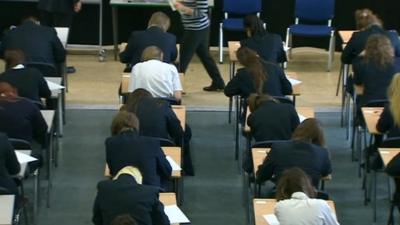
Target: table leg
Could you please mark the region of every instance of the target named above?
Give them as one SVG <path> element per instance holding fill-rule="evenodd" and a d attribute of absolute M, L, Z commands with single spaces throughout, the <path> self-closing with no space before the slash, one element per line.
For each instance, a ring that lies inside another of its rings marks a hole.
<path fill-rule="evenodd" d="M 58 93 L 57 102 L 57 108 L 58 130 L 58 135 L 62 136 L 63 134 L 63 125 L 65 120 L 63 119 L 64 117 L 64 108 L 65 93 L 63 89 L 59 95 Z"/>
<path fill-rule="evenodd" d="M 117 6 L 112 6 L 112 17 L 113 31 L 113 35 L 114 53 L 114 60 L 118 60 L 118 10 Z"/>

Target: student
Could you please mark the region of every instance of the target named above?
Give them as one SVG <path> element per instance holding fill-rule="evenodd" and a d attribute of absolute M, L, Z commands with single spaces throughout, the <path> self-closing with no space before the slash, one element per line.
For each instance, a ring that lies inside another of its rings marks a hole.
<path fill-rule="evenodd" d="M 266 62 L 259 58 L 256 52 L 246 47 L 240 47 L 236 52 L 239 62 L 245 67 L 238 70 L 236 74 L 225 88 L 224 92 L 226 96 L 230 97 L 235 95 L 239 95 L 244 98 L 247 98 L 252 93 L 262 94 L 262 93 L 274 96 L 281 96 L 290 95 L 292 92 L 292 87 L 281 68 L 274 63 Z"/>
<path fill-rule="evenodd" d="M 82 6 L 82 0 L 39 0 L 38 7 L 40 11 L 41 15 L 41 23 L 46 26 L 55 27 L 71 27 L 73 20 L 73 16 L 81 10 Z"/>
<path fill-rule="evenodd" d="M 20 169 L 20 165 L 17 159 L 16 155 L 12 146 L 8 139 L 7 135 L 3 133 L 0 133 L 0 188 L 4 188 L 9 191 L 10 194 L 18 195 L 18 191 L 17 186 L 13 179 L 10 175 L 15 175 L 19 173 Z"/>
<path fill-rule="evenodd" d="M 396 32 L 385 31 L 382 27 L 382 22 L 371 10 L 367 9 L 360 9 L 355 12 L 355 18 L 357 26 L 358 31 L 353 33 L 351 38 L 344 49 L 342 53 L 341 58 L 342 63 L 347 64 L 351 64 L 355 58 L 357 58 L 363 51 L 365 47 L 367 41 L 370 36 L 374 34 L 379 34 L 384 35 L 389 38 L 392 46 L 393 46 L 396 57 L 400 57 L 400 42 L 397 36 Z"/>
<path fill-rule="evenodd" d="M 18 91 L 19 96 L 27 98 L 37 102 L 41 104 L 41 98 L 49 98 L 51 95 L 48 85 L 41 72 L 34 68 L 28 68 L 23 65 L 25 59 L 25 55 L 21 50 L 17 49 L 9 49 L 5 51 L 4 59 L 8 68 L 4 73 L 0 74 L 0 82 L 6 82 L 10 84 L 15 87 Z"/>
<path fill-rule="evenodd" d="M 138 117 L 140 124 L 140 134 L 144 136 L 168 139 L 173 141 L 177 146 L 184 146 L 183 151 L 183 169 L 186 175 L 194 175 L 194 171 L 190 154 L 190 149 L 191 129 L 186 124 L 184 132 L 179 120 L 168 102 L 153 97 L 150 92 L 144 89 L 137 89 L 128 96 L 127 103 L 121 108 L 134 114 Z"/>
<path fill-rule="evenodd" d="M 400 137 L 400 80 L 400 73 L 394 74 L 394 76 L 388 89 L 388 97 L 390 104 L 386 105 L 380 117 L 376 126 L 377 130 L 381 133 L 387 133 L 387 138 L 396 137 Z"/>
<path fill-rule="evenodd" d="M 251 134 L 256 142 L 262 141 L 275 140 L 288 140 L 292 136 L 292 132 L 295 130 L 299 123 L 299 118 L 295 109 L 293 105 L 284 103 L 279 103 L 278 101 L 267 95 L 257 95 L 255 94 L 250 96 L 248 100 L 249 108 L 251 113 L 248 118 L 247 124 L 248 124 L 251 130 Z"/>
<path fill-rule="evenodd" d="M 214 60 L 209 53 L 209 44 L 210 22 L 208 15 L 208 0 L 183 0 L 181 1 L 175 1 L 174 6 L 180 12 L 182 21 L 184 28 L 184 32 L 180 52 L 180 72 L 185 73 L 190 62 L 194 54 L 196 53 L 211 79 L 212 80 L 211 85 L 203 88 L 204 91 L 223 91 L 225 85 L 219 70 Z"/>
<path fill-rule="evenodd" d="M 283 63 L 287 61 L 286 54 L 283 48 L 283 43 L 281 38 L 278 34 L 269 33 L 265 30 L 263 22 L 258 16 L 254 15 L 247 15 L 244 19 L 244 25 L 246 33 L 247 39 L 241 40 L 241 46 L 246 47 L 253 50 L 264 60 L 269 62 L 278 63 Z"/>
<path fill-rule="evenodd" d="M 4 132 L 11 138 L 15 138 L 24 140 L 30 142 L 36 141 L 45 148 L 46 142 L 47 125 L 41 113 L 36 105 L 30 101 L 26 99 L 18 97 L 17 90 L 9 84 L 4 82 L 0 82 L 0 132 Z"/>
<path fill-rule="evenodd" d="M 138 168 L 143 175 L 143 183 L 147 185 L 151 185 L 160 187 L 164 187 L 166 183 L 171 177 L 172 168 L 167 160 L 165 155 L 160 146 L 159 142 L 153 139 L 139 135 L 139 122 L 135 114 L 125 111 L 120 111 L 114 118 L 112 122 L 111 129 L 112 136 L 106 139 L 105 143 L 106 149 L 106 161 L 109 167 L 111 176 L 115 176 L 117 172 L 126 166 L 134 166 Z"/>
<path fill-rule="evenodd" d="M 176 60 L 177 54 L 176 41 L 176 37 L 172 34 L 167 32 L 170 26 L 170 19 L 165 13 L 161 12 L 156 12 L 152 14 L 152 15 L 148 23 L 147 29 L 143 31 L 133 31 L 130 36 L 126 47 L 124 51 L 120 53 L 120 61 L 123 63 L 130 64 L 129 68 L 140 62 L 143 50 L 149 46 L 156 46 L 161 49 L 164 54 L 163 61 L 167 63 L 172 63 Z M 130 72 L 130 69 L 127 69 L 127 72 Z"/>
<path fill-rule="evenodd" d="M 159 189 L 155 187 L 144 185 L 142 185 L 142 178 L 140 172 L 137 167 L 127 166 L 120 170 L 113 180 L 100 181 L 97 186 L 97 195 L 94 203 L 92 220 L 95 225 L 112 225 L 111 222 L 118 216 L 124 214 L 129 214 L 139 225 L 169 225 L 170 223 L 168 218 L 164 212 L 164 206 L 159 200 Z"/>
<path fill-rule="evenodd" d="M 358 106 L 362 106 L 370 101 L 375 100 L 387 99 L 387 89 L 395 73 L 400 72 L 400 58 L 394 58 L 394 50 L 390 41 L 385 35 L 375 34 L 369 37 L 366 44 L 364 56 L 357 59 L 353 62 L 354 80 L 354 84 L 363 89 L 362 95 L 358 99 Z"/>
<path fill-rule="evenodd" d="M 264 161 L 262 165 L 259 166 L 256 176 L 256 183 L 262 183 L 273 178 L 275 181 L 279 181 L 284 170 L 293 167 L 298 167 L 305 171 L 308 176 L 310 176 L 313 185 L 316 189 L 321 178 L 330 175 L 332 171 L 330 158 L 328 150 L 325 147 L 325 142 L 323 130 L 318 120 L 310 118 L 302 122 L 295 130 L 290 141 L 284 142 L 279 142 L 272 144 L 271 149 Z"/>
<path fill-rule="evenodd" d="M 135 219 L 134 219 L 128 214 L 124 214 L 122 215 L 116 216 L 114 220 L 111 223 L 111 225 L 138 225 L 138 224 Z"/>
<path fill-rule="evenodd" d="M 316 194 L 306 173 L 299 168 L 294 167 L 284 171 L 281 178 L 278 183 L 276 198 L 278 202 L 275 207 L 275 214 L 280 224 L 284 225 L 339 225 L 333 210 L 330 207 L 325 200 L 318 199 L 314 199 Z"/>
<path fill-rule="evenodd" d="M 175 66 L 164 62 L 162 62 L 164 54 L 159 47 L 153 46 L 149 46 L 144 49 L 142 55 L 142 62 L 136 64 L 132 69 L 128 90 L 131 92 L 139 88 L 147 89 L 154 97 L 163 98 L 170 98 L 174 99 L 178 102 L 182 101 L 181 100 L 182 94 L 182 88 L 178 72 Z"/>

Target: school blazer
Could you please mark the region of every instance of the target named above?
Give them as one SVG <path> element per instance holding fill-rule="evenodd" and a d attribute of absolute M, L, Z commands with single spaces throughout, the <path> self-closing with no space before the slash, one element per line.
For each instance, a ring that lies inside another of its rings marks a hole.
<path fill-rule="evenodd" d="M 283 48 L 283 43 L 281 38 L 278 34 L 268 33 L 264 35 L 256 35 L 252 37 L 245 39 L 240 42 L 242 46 L 247 47 L 257 52 L 257 53 L 263 60 L 268 61 L 274 63 L 283 63 L 287 61 L 286 53 Z"/>

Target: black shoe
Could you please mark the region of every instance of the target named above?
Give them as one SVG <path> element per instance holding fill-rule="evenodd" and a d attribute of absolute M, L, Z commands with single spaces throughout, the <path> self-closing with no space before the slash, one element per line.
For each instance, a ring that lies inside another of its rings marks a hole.
<path fill-rule="evenodd" d="M 67 69 L 67 73 L 69 74 L 77 72 L 76 71 L 75 67 L 72 66 L 68 66 Z"/>
<path fill-rule="evenodd" d="M 203 88 L 204 91 L 213 92 L 220 92 L 224 90 L 224 86 L 215 86 L 211 85 Z"/>

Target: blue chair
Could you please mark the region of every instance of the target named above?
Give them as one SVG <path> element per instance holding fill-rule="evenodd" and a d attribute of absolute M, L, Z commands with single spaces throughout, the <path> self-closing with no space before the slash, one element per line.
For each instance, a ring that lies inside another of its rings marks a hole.
<path fill-rule="evenodd" d="M 236 31 L 243 31 L 244 29 L 243 21 L 243 17 L 249 14 L 257 14 L 258 17 L 262 9 L 262 4 L 261 0 L 223 0 L 223 4 L 224 20 L 220 23 L 219 36 L 219 59 L 220 63 L 223 63 L 223 30 Z M 236 16 L 234 17 L 228 17 L 230 16 Z"/>
<path fill-rule="evenodd" d="M 335 0 L 296 0 L 295 7 L 295 23 L 287 28 L 286 43 L 286 48 L 289 49 L 289 55 L 290 57 L 292 42 L 292 36 L 313 37 L 330 37 L 329 52 L 327 71 L 331 70 L 334 55 L 335 47 L 335 41 L 334 30 L 332 26 L 331 26 L 334 15 L 334 10 Z M 325 22 L 327 22 L 327 25 L 319 25 Z"/>

